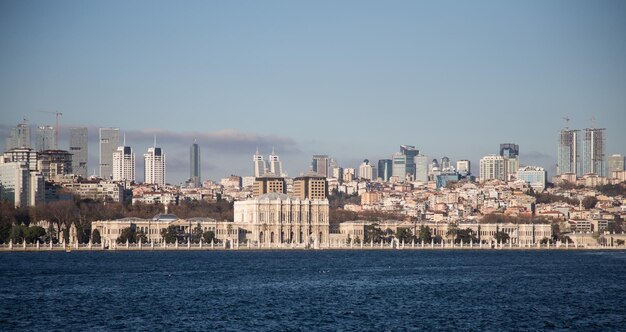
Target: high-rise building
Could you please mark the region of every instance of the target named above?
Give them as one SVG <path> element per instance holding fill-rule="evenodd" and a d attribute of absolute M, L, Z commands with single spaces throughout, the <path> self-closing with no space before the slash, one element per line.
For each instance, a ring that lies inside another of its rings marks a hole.
<path fill-rule="evenodd" d="M 267 171 L 267 167 L 263 157 L 259 152 L 258 147 L 256 151 L 256 152 L 253 156 L 253 169 L 254 177 L 259 177 L 264 175 Z"/>
<path fill-rule="evenodd" d="M 199 146 L 195 139 L 194 142 L 190 147 L 190 183 L 196 188 L 201 187 L 201 155 Z"/>
<path fill-rule="evenodd" d="M 135 181 L 135 155 L 131 147 L 127 146 L 119 146 L 116 151 L 112 155 L 112 177 L 113 181 L 128 181 L 130 182 Z"/>
<path fill-rule="evenodd" d="M 36 132 L 36 151 L 39 152 L 47 150 L 57 150 L 56 133 L 54 126 L 45 125 L 43 126 L 38 126 Z"/>
<path fill-rule="evenodd" d="M 361 179 L 368 180 L 373 180 L 374 175 L 376 174 L 374 170 L 376 169 L 370 165 L 368 159 L 365 159 L 361 164 L 359 167 L 359 176 Z"/>
<path fill-rule="evenodd" d="M 261 195 L 273 192 L 287 194 L 287 186 L 285 178 L 268 173 L 267 173 L 259 177 L 256 177 L 253 184 L 253 196 L 257 197 Z"/>
<path fill-rule="evenodd" d="M 458 173 L 463 176 L 467 176 L 467 175 L 471 174 L 471 165 L 469 160 L 458 160 L 456 163 L 456 168 Z"/>
<path fill-rule="evenodd" d="M 583 174 L 595 174 L 602 177 L 605 177 L 605 149 L 604 128 L 586 128 L 584 134 L 583 155 L 582 162 Z"/>
<path fill-rule="evenodd" d="M 428 157 L 424 155 L 420 154 L 414 158 L 415 166 L 415 180 L 418 181 L 424 182 L 428 182 Z"/>
<path fill-rule="evenodd" d="M 344 180 L 344 176 L 343 178 L 344 173 L 344 169 L 341 167 L 337 166 L 333 168 L 332 167 L 331 172 L 332 178 L 334 178 L 338 180 L 339 182 L 343 182 Z"/>
<path fill-rule="evenodd" d="M 491 155 L 483 157 L 480 161 L 480 182 L 484 182 L 490 180 L 496 179 L 497 180 L 506 181 L 507 177 L 505 161 L 505 158 L 501 156 Z"/>
<path fill-rule="evenodd" d="M 120 145 L 119 128 L 99 128 L 99 173 L 100 177 L 107 179 L 111 179 L 113 175 L 113 153 L 115 153 L 117 149 Z"/>
<path fill-rule="evenodd" d="M 557 156 L 557 175 L 568 173 L 573 173 L 578 176 L 582 176 L 582 169 L 580 166 L 580 156 L 578 140 L 578 130 L 572 130 L 565 128 L 559 132 L 559 136 Z"/>
<path fill-rule="evenodd" d="M 312 171 L 324 176 L 324 177 L 328 177 L 329 159 L 328 155 L 315 155 L 313 156 L 312 167 Z"/>
<path fill-rule="evenodd" d="M 350 182 L 354 180 L 355 174 L 355 169 L 353 168 L 344 168 L 343 171 L 343 180 L 346 182 Z"/>
<path fill-rule="evenodd" d="M 510 180 L 510 177 L 514 176 L 519 168 L 519 145 L 512 143 L 504 143 L 500 145 L 500 156 L 505 157 L 505 162 L 506 172 L 509 178 L 506 180 Z"/>
<path fill-rule="evenodd" d="M 526 166 L 518 169 L 516 176 L 518 180 L 524 181 L 532 187 L 541 191 L 545 189 L 546 185 L 547 173 L 545 169 L 541 167 L 530 166 Z"/>
<path fill-rule="evenodd" d="M 608 172 L 607 177 L 612 178 L 614 177 L 612 172 L 620 171 L 624 171 L 625 169 L 625 159 L 623 155 L 619 154 L 614 154 L 608 157 Z"/>
<path fill-rule="evenodd" d="M 44 180 L 42 174 L 30 168 L 28 162 L 8 162 L 6 163 L 0 163 L 0 200 L 13 202 L 15 207 L 20 207 L 33 206 L 44 200 Z"/>
<path fill-rule="evenodd" d="M 382 159 L 378 161 L 378 177 L 382 179 L 384 182 L 389 181 L 389 180 L 392 175 L 392 160 L 390 159 Z"/>
<path fill-rule="evenodd" d="M 414 177 L 415 173 L 415 164 L 414 159 L 419 153 L 419 151 L 414 147 L 416 146 L 406 145 L 401 145 L 400 148 L 400 153 L 406 156 L 405 161 L 406 161 L 405 168 L 406 166 L 405 175 L 410 175 L 410 177 Z"/>
<path fill-rule="evenodd" d="M 34 150 L 30 148 L 15 148 L 5 152 L 2 157 L 2 161 L 0 163 L 19 162 L 25 162 L 31 171 L 38 170 L 38 153 Z"/>
<path fill-rule="evenodd" d="M 275 154 L 274 148 L 273 150 L 272 148 L 272 152 L 269 156 L 268 162 L 269 164 L 269 172 L 279 176 L 282 176 L 282 164 L 279 159 L 279 156 Z"/>
<path fill-rule="evenodd" d="M 311 172 L 303 176 L 295 178 L 293 184 L 294 192 L 294 196 L 301 199 L 325 199 L 328 195 L 328 187 L 326 178 L 316 173 Z"/>
<path fill-rule="evenodd" d="M 166 159 L 165 155 L 160 147 L 156 147 L 156 138 L 155 143 L 153 147 L 149 148 L 148 149 L 146 154 L 144 154 L 144 183 L 157 185 L 161 187 L 165 186 L 166 166 L 165 167 Z"/>
<path fill-rule="evenodd" d="M 42 173 L 44 180 L 53 181 L 58 176 L 68 175 L 73 173 L 72 166 L 72 155 L 70 152 L 63 150 L 46 150 L 38 153 L 37 170 Z"/>
<path fill-rule="evenodd" d="M 72 167 L 73 173 L 82 177 L 87 177 L 88 173 L 88 131 L 87 127 L 75 127 L 70 129 L 70 136 L 69 151 L 72 155 Z"/>
<path fill-rule="evenodd" d="M 6 138 L 6 144 L 5 149 L 6 151 L 17 148 L 31 148 L 30 132 L 30 128 L 24 119 L 22 123 L 18 124 L 16 127 L 12 128 L 9 137 Z"/>
<path fill-rule="evenodd" d="M 396 178 L 398 182 L 399 181 L 405 181 L 407 174 L 406 170 L 407 170 L 406 163 L 407 165 L 407 156 L 399 152 L 397 152 L 392 155 L 391 161 L 392 159 L 392 176 Z"/>

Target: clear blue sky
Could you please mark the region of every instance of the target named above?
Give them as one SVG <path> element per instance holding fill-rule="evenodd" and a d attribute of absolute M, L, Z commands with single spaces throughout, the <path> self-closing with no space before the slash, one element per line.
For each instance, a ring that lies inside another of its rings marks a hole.
<path fill-rule="evenodd" d="M 583 128 L 591 126 L 591 117 L 596 117 L 596 127 L 607 128 L 607 155 L 626 152 L 626 1 L 483 1 L 4 1 L 0 2 L 0 128 L 3 135 L 25 115 L 31 124 L 52 124 L 55 118 L 39 110 L 63 111 L 62 125 L 115 126 L 127 132 L 128 143 L 136 149 L 139 175 L 144 170 L 141 155 L 151 143 L 154 132 L 168 155 L 169 182 L 178 183 L 188 176 L 188 145 L 197 136 L 203 153 L 203 177 L 217 179 L 232 173 L 248 176 L 252 171 L 251 156 L 258 145 L 266 156 L 274 145 L 290 176 L 308 170 L 311 154 L 328 153 L 346 167 L 356 167 L 362 159 L 389 158 L 401 143 L 415 145 L 429 157 L 478 160 L 483 155 L 498 152 L 498 143 L 513 142 L 520 145 L 522 164 L 540 165 L 554 171 L 557 131 L 564 126 L 563 116 L 571 117 L 570 127 Z M 97 144 L 90 145 L 90 166 L 97 166 Z"/>

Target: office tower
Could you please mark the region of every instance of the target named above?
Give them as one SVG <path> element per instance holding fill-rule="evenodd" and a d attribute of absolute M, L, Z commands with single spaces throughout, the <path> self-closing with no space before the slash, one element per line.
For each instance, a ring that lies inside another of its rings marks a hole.
<path fill-rule="evenodd" d="M 119 128 L 99 128 L 99 174 L 101 178 L 106 179 L 111 179 L 113 175 L 113 153 L 115 153 L 117 149 L 120 145 L 119 136 Z"/>
<path fill-rule="evenodd" d="M 359 176 L 361 179 L 368 180 L 373 180 L 374 174 L 375 176 L 374 168 L 369 164 L 369 160 L 365 159 L 361 164 L 359 167 Z"/>
<path fill-rule="evenodd" d="M 392 175 L 392 160 L 390 159 L 382 159 L 378 161 L 378 177 L 382 179 L 382 180 L 386 182 L 389 181 L 389 180 Z"/>
<path fill-rule="evenodd" d="M 418 181 L 424 182 L 428 182 L 428 157 L 424 155 L 420 154 L 414 158 L 416 172 L 415 170 L 415 180 Z"/>
<path fill-rule="evenodd" d="M 578 176 L 582 176 L 582 169 L 580 166 L 580 153 L 578 147 L 578 130 L 572 130 L 565 128 L 559 132 L 559 136 L 557 156 L 557 175 L 568 173 L 573 173 Z"/>
<path fill-rule="evenodd" d="M 595 174 L 602 177 L 605 177 L 605 149 L 604 128 L 586 128 L 584 134 L 583 155 L 582 162 L 583 174 Z"/>
<path fill-rule="evenodd" d="M 609 157 L 608 158 L 608 172 L 607 176 L 608 178 L 612 178 L 614 177 L 613 172 L 622 171 L 626 170 L 625 169 L 625 159 L 623 155 L 619 154 L 614 154 Z"/>
<path fill-rule="evenodd" d="M 328 177 L 329 158 L 328 155 L 315 155 L 313 156 L 312 167 L 312 171 L 324 176 L 324 177 Z"/>
<path fill-rule="evenodd" d="M 414 177 L 415 173 L 415 164 L 414 159 L 419 153 L 419 151 L 414 147 L 416 146 L 404 145 L 400 145 L 400 153 L 406 156 L 405 160 L 406 164 L 405 165 L 406 169 L 405 171 L 405 175 L 409 175 L 411 178 Z"/>
<path fill-rule="evenodd" d="M 391 161 L 392 159 L 392 176 L 396 178 L 398 182 L 399 181 L 405 181 L 407 174 L 406 170 L 407 170 L 406 164 L 407 164 L 406 160 L 407 156 L 399 152 L 397 152 L 392 155 Z"/>
<path fill-rule="evenodd" d="M 79 176 L 83 177 L 87 177 L 88 171 L 88 131 L 87 127 L 75 127 L 70 129 L 70 136 L 69 151 L 72 155 L 72 167 L 73 173 Z"/>
<path fill-rule="evenodd" d="M 547 173 L 545 169 L 541 167 L 530 166 L 526 166 L 518 169 L 516 176 L 518 180 L 521 180 L 527 183 L 532 187 L 541 191 L 545 190 L 547 175 Z"/>
<path fill-rule="evenodd" d="M 26 122 L 26 119 L 24 119 L 23 122 L 12 128 L 9 137 L 6 138 L 6 143 L 5 150 L 8 151 L 15 148 L 31 148 L 30 135 L 30 128 Z"/>
<path fill-rule="evenodd" d="M 480 161 L 480 181 L 483 182 L 490 180 L 496 179 L 497 180 L 506 181 L 507 177 L 505 161 L 505 158 L 501 156 L 490 155 L 483 157 Z"/>
<path fill-rule="evenodd" d="M 328 194 L 328 187 L 326 178 L 321 176 L 317 173 L 307 174 L 307 175 L 295 178 L 293 184 L 294 192 L 294 196 L 303 200 L 306 199 L 323 199 L 327 198 Z"/>
<path fill-rule="evenodd" d="M 131 147 L 127 146 L 119 146 L 116 151 L 112 155 L 112 177 L 113 181 L 135 181 L 135 155 Z"/>
<path fill-rule="evenodd" d="M 39 152 L 47 150 L 57 150 L 56 137 L 56 132 L 54 126 L 45 125 L 47 126 L 38 126 L 36 132 L 36 151 Z"/>
<path fill-rule="evenodd" d="M 44 200 L 44 180 L 42 174 L 30 168 L 28 162 L 6 162 L 0 164 L 0 200 L 12 202 L 15 208 L 20 207 L 33 206 Z"/>
<path fill-rule="evenodd" d="M 471 164 L 469 160 L 458 160 L 456 163 L 456 168 L 458 173 L 461 175 L 465 176 L 471 174 Z"/>
<path fill-rule="evenodd" d="M 199 146 L 194 138 L 194 143 L 190 147 L 190 182 L 193 186 L 193 187 L 197 188 L 201 187 L 201 155 Z"/>
<path fill-rule="evenodd" d="M 442 171 L 444 170 L 449 171 L 451 167 L 451 163 L 449 158 L 447 156 L 443 156 L 441 160 L 441 164 L 440 167 Z"/>
<path fill-rule="evenodd" d="M 256 152 L 253 156 L 253 171 L 254 177 L 259 177 L 263 175 L 267 172 L 267 169 L 266 164 L 263 157 L 259 152 L 258 147 L 256 151 Z"/>
<path fill-rule="evenodd" d="M 269 172 L 279 176 L 282 176 L 282 165 L 279 159 L 279 156 L 275 154 L 274 148 L 273 150 L 272 148 L 272 152 L 269 156 L 268 162 L 269 164 Z"/>
<path fill-rule="evenodd" d="M 166 158 L 161 147 L 156 147 L 156 137 L 155 142 L 153 147 L 149 148 L 146 154 L 144 154 L 144 183 L 157 185 L 161 187 L 165 186 L 166 167 L 165 166 Z"/>
<path fill-rule="evenodd" d="M 273 192 L 287 194 L 287 186 L 285 178 L 268 173 L 267 173 L 259 177 L 256 177 L 253 184 L 253 196 L 257 197 L 264 194 Z"/>

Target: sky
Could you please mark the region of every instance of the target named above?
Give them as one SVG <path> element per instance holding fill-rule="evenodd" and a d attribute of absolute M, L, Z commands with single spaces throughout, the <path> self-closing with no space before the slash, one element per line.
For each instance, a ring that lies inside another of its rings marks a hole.
<path fill-rule="evenodd" d="M 25 117 L 31 125 L 55 124 L 54 115 L 42 111 L 62 112 L 59 148 L 68 148 L 70 126 L 88 126 L 90 138 L 90 174 L 98 165 L 97 127 L 119 127 L 136 153 L 138 180 L 143 180 L 143 156 L 155 137 L 167 156 L 167 183 L 179 184 L 189 177 L 189 146 L 196 138 L 201 147 L 203 179 L 217 180 L 231 174 L 252 175 L 252 156 L 257 148 L 266 156 L 274 149 L 291 177 L 309 170 L 312 154 L 328 154 L 345 167 L 357 167 L 364 158 L 373 161 L 390 157 L 403 144 L 413 145 L 430 158 L 470 159 L 476 174 L 480 157 L 498 153 L 499 143 L 519 143 L 521 164 L 543 166 L 554 176 L 558 133 L 566 124 L 571 128 L 597 127 L 606 129 L 606 154 L 626 154 L 626 1 L 146 1 L 140 0 L 124 1 L 0 1 L 0 136 L 4 136 Z"/>

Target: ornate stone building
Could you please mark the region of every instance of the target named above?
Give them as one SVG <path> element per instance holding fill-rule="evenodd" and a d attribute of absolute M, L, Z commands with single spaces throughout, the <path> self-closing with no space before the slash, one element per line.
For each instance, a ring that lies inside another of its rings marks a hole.
<path fill-rule="evenodd" d="M 279 193 L 268 193 L 252 199 L 244 201 L 234 202 L 234 222 L 252 233 L 250 240 L 263 244 L 298 244 L 317 245 L 329 242 L 329 208 L 328 199 L 318 200 L 301 199 Z"/>
<path fill-rule="evenodd" d="M 208 218 L 199 218 L 181 219 L 171 214 L 158 214 L 153 219 L 127 218 L 113 220 L 93 221 L 92 230 L 98 230 L 105 244 L 115 243 L 124 229 L 129 227 L 146 235 L 148 242 L 159 244 L 163 242 L 161 231 L 171 226 L 175 226 L 181 240 L 185 242 L 190 233 L 199 227 L 203 232 L 210 231 L 214 232 L 216 239 L 220 241 L 225 241 L 231 244 L 244 244 L 248 243 L 262 247 L 280 247 L 284 245 L 307 246 L 321 246 L 329 242 L 329 209 L 328 200 L 302 200 L 280 193 L 269 193 L 249 200 L 235 202 L 234 211 L 234 222 L 224 221 L 218 221 Z"/>

